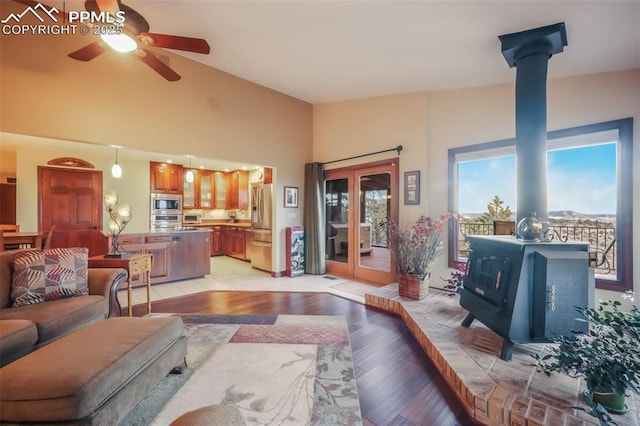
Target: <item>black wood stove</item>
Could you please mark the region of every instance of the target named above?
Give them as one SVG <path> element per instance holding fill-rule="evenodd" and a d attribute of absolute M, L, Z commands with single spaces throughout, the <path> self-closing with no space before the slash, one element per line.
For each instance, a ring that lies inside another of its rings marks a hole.
<path fill-rule="evenodd" d="M 460 305 L 470 312 L 461 325 L 469 327 L 475 318 L 504 338 L 500 358 L 507 361 L 511 359 L 514 343 L 549 342 L 561 335 L 568 336 L 574 331 L 587 331 L 588 325 L 574 307 L 593 307 L 595 286 L 594 271 L 589 265 L 588 243 L 526 242 L 511 236 L 468 236 L 470 247 L 466 274 L 460 296 Z"/>

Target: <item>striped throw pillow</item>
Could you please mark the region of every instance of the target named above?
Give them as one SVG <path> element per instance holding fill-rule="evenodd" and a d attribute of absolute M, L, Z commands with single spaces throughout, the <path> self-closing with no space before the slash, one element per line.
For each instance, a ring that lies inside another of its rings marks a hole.
<path fill-rule="evenodd" d="M 88 248 L 57 248 L 55 249 L 46 249 L 26 250 L 17 253 L 14 258 L 14 271 L 12 283 L 11 296 L 13 307 L 41 303 L 62 298 L 81 296 L 89 294 L 87 277 L 88 271 L 87 261 L 88 257 Z"/>

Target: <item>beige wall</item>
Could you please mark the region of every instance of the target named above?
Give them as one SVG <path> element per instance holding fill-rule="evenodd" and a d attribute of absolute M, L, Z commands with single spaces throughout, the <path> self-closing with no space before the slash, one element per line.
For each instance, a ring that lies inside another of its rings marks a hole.
<path fill-rule="evenodd" d="M 101 145 L 117 145 L 140 150 L 253 163 L 277 168 L 275 185 L 274 270 L 284 271 L 285 227 L 302 223 L 302 209 L 283 209 L 283 186 L 303 187 L 304 164 L 312 159 L 312 105 L 209 67 L 204 66 L 168 51 L 161 51 L 170 58 L 170 66 L 183 77 L 179 82 L 167 82 L 134 56 L 121 56 L 108 52 L 87 63 L 71 60 L 67 54 L 93 41 L 84 36 L 1 36 L 0 56 L 0 119 L 0 145 L 8 143 L 7 134 L 30 136 L 30 143 L 50 140 L 83 142 Z M 29 203 L 20 198 L 18 213 L 21 222 L 34 223 Z M 35 191 L 34 187 L 24 188 L 29 179 L 23 177 L 18 152 L 18 190 L 21 195 Z M 2 2 L 3 15 L 25 8 L 14 2 Z M 111 160 L 112 152 L 105 154 Z"/>
<path fill-rule="evenodd" d="M 400 218 L 413 220 L 421 214 L 436 215 L 448 209 L 447 155 L 450 148 L 515 137 L 515 84 L 500 85 L 427 93 L 405 94 L 318 105 L 314 105 L 314 161 L 324 161 L 372 152 L 402 144 L 405 148 L 400 155 L 400 172 L 420 169 L 422 182 L 421 206 L 405 206 L 400 198 Z M 629 117 L 635 117 L 634 140 L 634 230 L 634 290 L 640 293 L 640 228 L 640 158 L 640 70 L 634 70 L 549 80 L 548 85 L 548 130 L 554 130 Z M 433 277 L 447 276 L 444 256 L 436 267 Z M 601 291 L 600 297 L 618 297 Z"/>
<path fill-rule="evenodd" d="M 287 226 L 302 223 L 302 209 L 284 209 L 283 204 L 283 186 L 299 186 L 302 207 L 304 163 L 311 161 L 327 161 L 395 147 L 400 144 L 404 146 L 400 159 L 400 171 L 421 170 L 422 202 L 420 206 L 405 206 L 400 198 L 400 217 L 411 221 L 422 213 L 434 215 L 447 210 L 447 152 L 449 148 L 512 137 L 515 131 L 514 84 L 436 92 L 404 94 L 334 103 L 311 105 L 165 51 L 172 68 L 182 75 L 182 80 L 169 84 L 135 58 L 118 56 L 109 52 L 87 63 L 71 60 L 66 55 L 90 42 L 83 36 L 2 36 L 0 55 L 0 145 L 9 140 L 42 143 L 46 141 L 75 141 L 101 145 L 115 144 L 140 150 L 251 162 L 276 167 L 274 242 L 274 270 L 284 270 L 284 233 Z M 553 130 L 632 116 L 636 118 L 634 134 L 634 250 L 636 259 L 640 259 L 640 165 L 640 70 L 550 80 L 548 84 L 548 128 Z M 22 170 L 18 172 L 19 212 L 22 221 L 33 223 L 31 205 L 21 199 L 36 187 L 22 187 L 29 179 L 21 179 Z M 23 6 L 13 2 L 2 2 L 2 15 L 23 10 Z M 634 289 L 640 291 L 640 261 L 634 263 Z M 98 157 L 95 162 L 108 171 L 112 153 L 105 160 Z M 433 276 L 446 274 L 443 258 Z M 396 156 L 392 153 L 370 157 L 366 161 Z M 23 156 L 18 152 L 17 162 L 20 169 Z M 347 162 L 330 165 L 334 167 L 345 166 Z"/>

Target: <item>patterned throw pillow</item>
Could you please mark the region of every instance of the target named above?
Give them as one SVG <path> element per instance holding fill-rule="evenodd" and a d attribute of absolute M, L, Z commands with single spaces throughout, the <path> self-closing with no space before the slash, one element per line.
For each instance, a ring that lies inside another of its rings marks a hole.
<path fill-rule="evenodd" d="M 56 249 L 30 250 L 18 252 L 14 257 L 14 271 L 12 284 L 11 297 L 14 307 L 18 306 L 41 303 L 62 298 L 89 295 L 87 276 L 88 272 L 88 248 L 58 248 Z"/>

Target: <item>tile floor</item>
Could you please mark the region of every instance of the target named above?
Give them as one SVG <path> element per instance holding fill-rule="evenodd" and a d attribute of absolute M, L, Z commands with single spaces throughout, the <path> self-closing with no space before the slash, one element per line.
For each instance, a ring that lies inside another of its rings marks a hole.
<path fill-rule="evenodd" d="M 273 291 L 296 292 L 326 292 L 364 304 L 364 294 L 366 290 L 375 287 L 341 278 L 333 279 L 328 279 L 323 276 L 313 275 L 273 278 L 268 273 L 252 268 L 250 263 L 223 256 L 211 257 L 211 274 L 202 278 L 155 285 L 151 286 L 151 302 L 205 291 Z M 132 291 L 133 305 L 146 304 L 146 287 L 135 287 Z M 127 291 L 121 290 L 117 296 L 123 308 L 127 306 Z"/>

